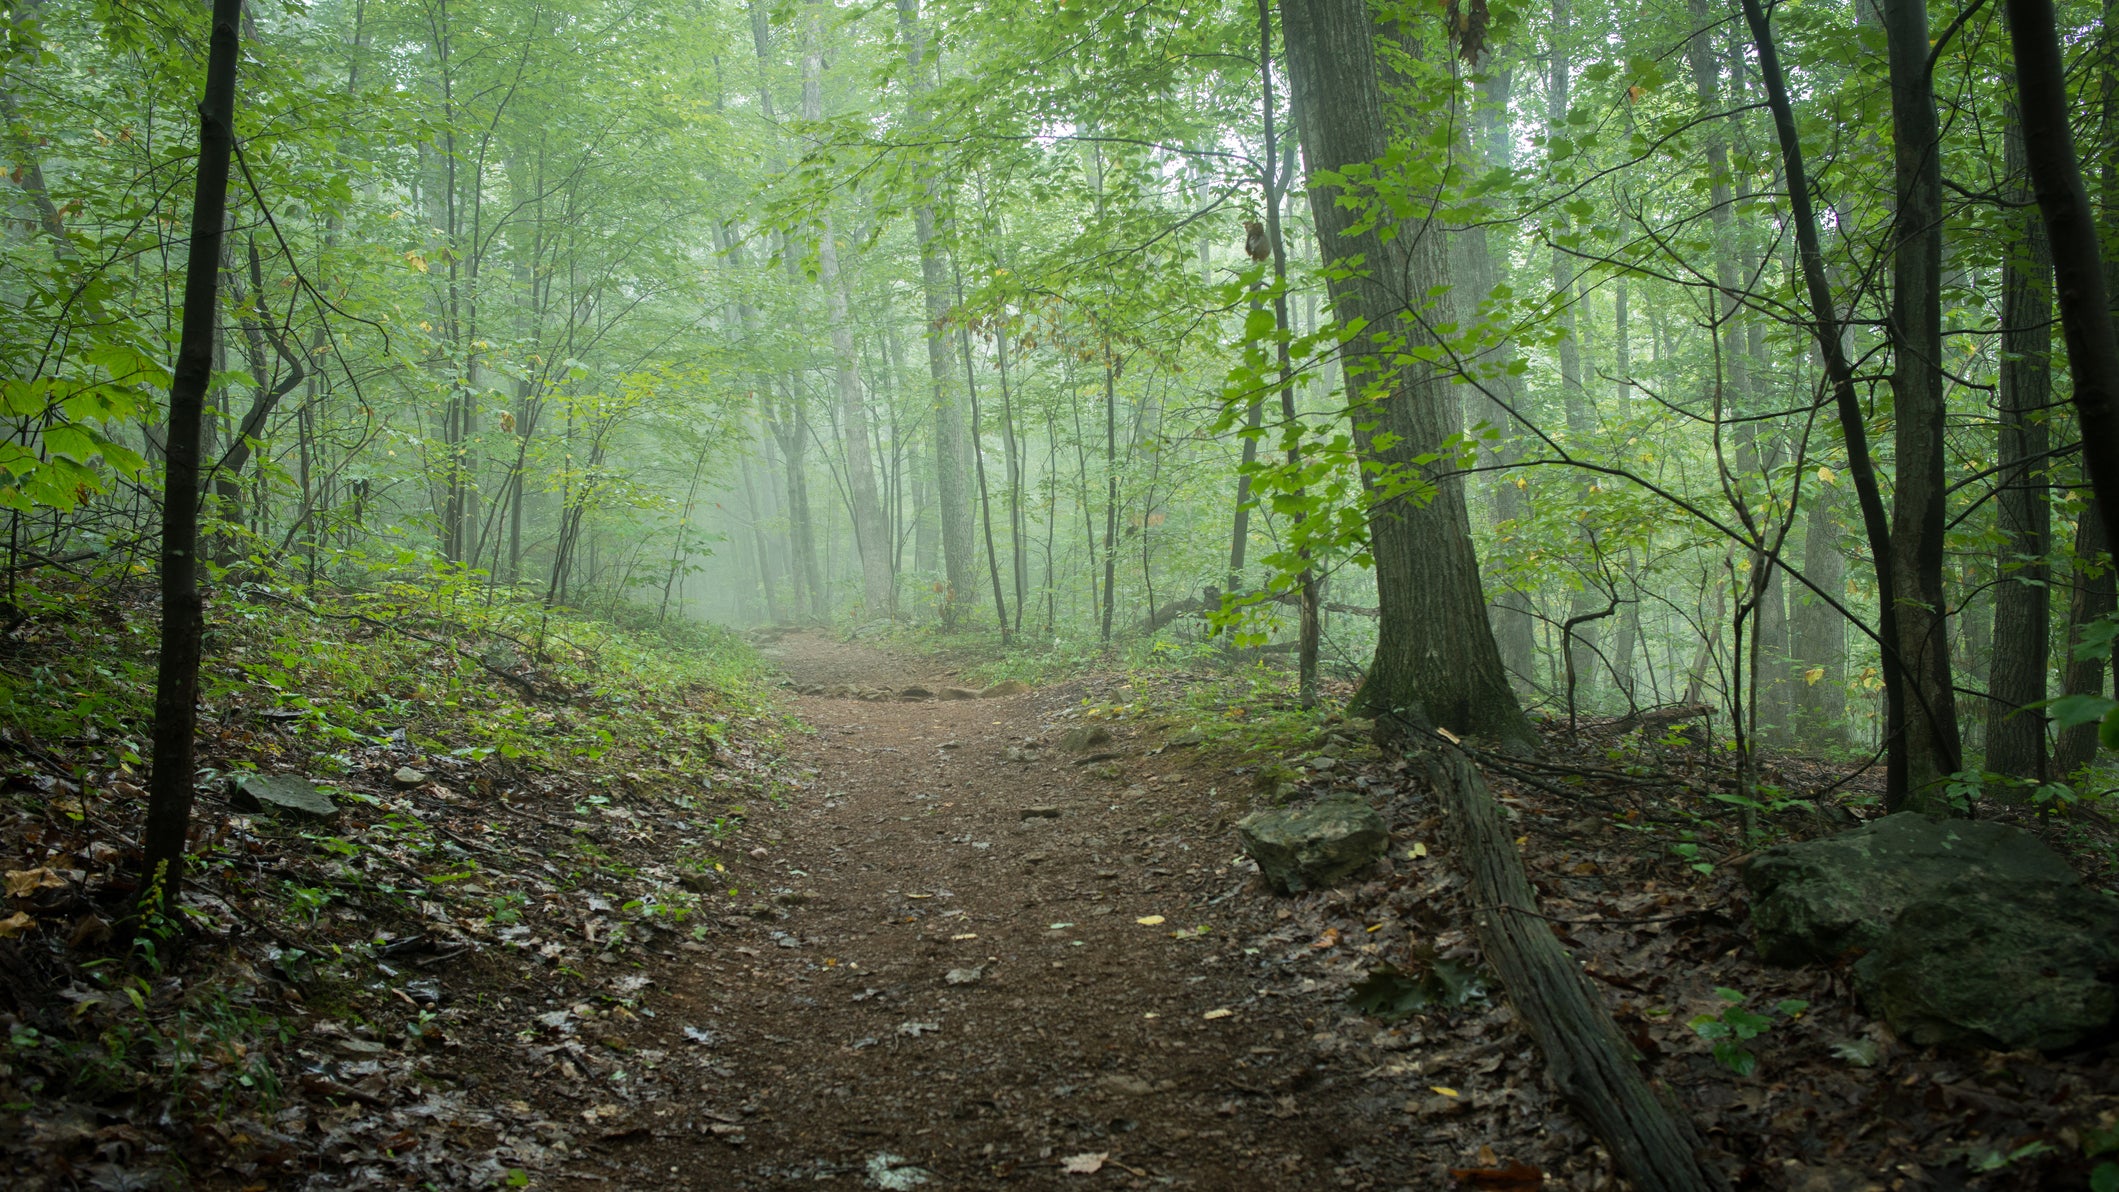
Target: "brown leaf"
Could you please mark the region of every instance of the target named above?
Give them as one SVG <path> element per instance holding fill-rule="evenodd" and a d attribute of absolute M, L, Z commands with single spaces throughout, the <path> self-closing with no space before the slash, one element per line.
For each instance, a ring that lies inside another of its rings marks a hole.
<path fill-rule="evenodd" d="M 1544 1177 L 1542 1170 L 1529 1164 L 1517 1163 L 1505 1167 L 1485 1168 L 1451 1169 L 1450 1175 L 1467 1187 L 1501 1190 L 1505 1192 L 1532 1192 L 1543 1185 Z"/>

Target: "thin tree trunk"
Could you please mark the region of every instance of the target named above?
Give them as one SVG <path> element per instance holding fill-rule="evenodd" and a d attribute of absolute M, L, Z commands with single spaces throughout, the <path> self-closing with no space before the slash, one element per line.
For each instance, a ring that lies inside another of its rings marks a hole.
<path fill-rule="evenodd" d="M 1868 444 L 1864 413 L 1842 337 L 1843 327 L 1827 278 L 1804 158 L 1770 26 L 1759 0 L 1740 0 L 1759 56 L 1759 68 L 1781 151 L 1792 224 L 1811 317 L 1812 334 L 1825 363 L 1874 566 L 1879 610 L 1878 641 L 1886 700 L 1887 802 L 1903 804 L 1907 791 L 1907 743 L 1896 727 L 1904 721 L 1909 698 L 1908 681 L 1899 648 L 1898 609 L 1891 529 Z"/>
<path fill-rule="evenodd" d="M 231 157 L 242 0 L 214 0 L 203 98 L 181 331 L 169 402 L 160 560 L 162 614 L 148 808 L 142 841 L 144 858 L 137 904 L 151 906 L 173 928 L 182 884 L 194 785 L 194 733 L 204 611 L 198 587 L 198 509 L 204 400 L 211 377 L 219 307 L 218 285 Z"/>
<path fill-rule="evenodd" d="M 972 595 L 974 556 L 971 504 L 966 481 L 970 451 L 963 410 L 951 385 L 945 322 L 949 311 L 948 288 L 933 208 L 938 185 L 932 176 L 924 181 L 922 199 L 914 208 L 915 235 L 919 249 L 926 322 L 925 332 L 931 382 L 935 483 L 945 584 L 940 615 L 945 628 L 954 628 Z M 926 120 L 925 96 L 931 87 L 925 62 L 925 36 L 918 20 L 918 0 L 897 0 L 900 34 L 905 43 L 910 103 L 915 124 Z"/>

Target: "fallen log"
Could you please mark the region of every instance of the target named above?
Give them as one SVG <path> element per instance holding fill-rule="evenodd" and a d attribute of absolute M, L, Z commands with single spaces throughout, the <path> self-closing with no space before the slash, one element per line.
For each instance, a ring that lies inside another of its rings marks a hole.
<path fill-rule="evenodd" d="M 1458 859 L 1470 880 L 1478 939 L 1517 1013 L 1541 1051 L 1555 1084 L 1609 1151 L 1623 1174 L 1642 1192 L 1720 1192 L 1731 1187 L 1725 1174 L 1711 1161 L 1692 1122 L 1669 1103 L 1638 1069 L 1636 1051 L 1620 1032 L 1600 998 L 1542 916 L 1520 855 L 1480 772 L 1456 747 L 1438 746 L 1428 757 L 1429 778 L 1441 797 Z"/>

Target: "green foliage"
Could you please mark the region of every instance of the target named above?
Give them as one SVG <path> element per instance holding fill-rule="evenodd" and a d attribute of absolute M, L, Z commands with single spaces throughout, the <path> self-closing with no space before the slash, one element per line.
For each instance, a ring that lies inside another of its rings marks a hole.
<path fill-rule="evenodd" d="M 1749 1077 L 1757 1068 L 1757 1056 L 1745 1044 L 1767 1033 L 1776 1024 L 1773 1016 L 1746 1009 L 1747 996 L 1739 991 L 1719 986 L 1714 993 L 1728 1005 L 1718 1014 L 1698 1014 L 1687 1023 L 1699 1037 L 1711 1041 L 1714 1060 L 1723 1068 L 1740 1077 Z M 1790 1019 L 1800 1016 L 1808 1007 L 1808 1001 L 1785 998 L 1774 1005 L 1774 1013 Z"/>

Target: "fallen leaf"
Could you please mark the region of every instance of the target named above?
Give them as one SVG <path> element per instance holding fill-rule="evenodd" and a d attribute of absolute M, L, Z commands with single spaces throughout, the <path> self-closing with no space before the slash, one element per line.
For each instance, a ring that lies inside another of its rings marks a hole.
<path fill-rule="evenodd" d="M 0 918 L 0 939 L 12 938 L 34 926 L 35 920 L 26 913 L 17 912 L 5 918 Z"/>
<path fill-rule="evenodd" d="M 1137 918 L 1136 921 L 1139 925 L 1152 927 L 1161 925 L 1166 921 L 1164 916 L 1160 915 L 1148 915 Z"/>
<path fill-rule="evenodd" d="M 6 894 L 10 897 L 29 897 L 38 890 L 49 888 L 64 888 L 67 884 L 65 879 L 49 867 L 40 867 L 36 869 L 8 871 L 5 876 Z"/>
<path fill-rule="evenodd" d="M 1109 1158 L 1109 1154 L 1105 1152 L 1077 1154 L 1062 1160 L 1061 1169 L 1065 1174 L 1096 1174 Z"/>
<path fill-rule="evenodd" d="M 1316 949 L 1328 949 L 1337 945 L 1340 940 L 1340 931 L 1336 928 L 1329 928 L 1318 937 L 1310 946 Z"/>
<path fill-rule="evenodd" d="M 1427 846 L 1422 842 L 1415 842 L 1408 853 L 1409 859 L 1418 859 L 1425 858 L 1428 854 Z"/>
<path fill-rule="evenodd" d="M 1504 1192 L 1531 1192 L 1542 1187 L 1545 1178 L 1542 1170 L 1532 1165 L 1517 1163 L 1505 1167 L 1460 1169 L 1451 1169 L 1451 1175 L 1468 1187 L 1500 1190 Z"/>
<path fill-rule="evenodd" d="M 1431 1091 L 1443 1096 L 1455 1098 L 1461 1095 L 1458 1091 L 1444 1086 L 1430 1086 Z"/>
<path fill-rule="evenodd" d="M 1234 1015 L 1235 1011 L 1228 1008 L 1217 1008 L 1205 1012 L 1202 1017 L 1207 1020 L 1216 1020 L 1230 1017 Z"/>

